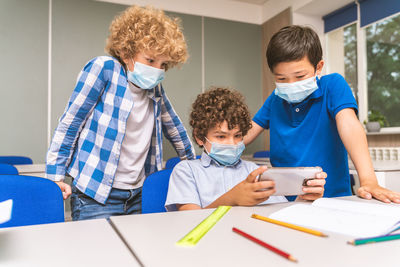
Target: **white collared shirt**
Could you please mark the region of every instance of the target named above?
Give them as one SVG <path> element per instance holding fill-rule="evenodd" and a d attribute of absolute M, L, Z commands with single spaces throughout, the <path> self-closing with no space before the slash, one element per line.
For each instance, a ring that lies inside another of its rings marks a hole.
<path fill-rule="evenodd" d="M 239 160 L 234 166 L 224 166 L 220 165 L 203 152 L 201 159 L 193 160 L 185 160 L 176 165 L 170 177 L 168 193 L 165 206 L 168 211 L 172 211 L 177 210 L 176 204 L 196 204 L 203 208 L 206 207 L 246 178 L 251 172 L 259 167 L 255 163 L 247 161 Z M 287 199 L 283 196 L 272 196 L 266 201 L 259 204 L 263 204 L 287 202 Z"/>

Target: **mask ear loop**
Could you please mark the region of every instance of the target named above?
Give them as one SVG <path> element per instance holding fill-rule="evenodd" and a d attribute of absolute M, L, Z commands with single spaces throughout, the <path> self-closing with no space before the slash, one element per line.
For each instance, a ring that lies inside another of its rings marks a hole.
<path fill-rule="evenodd" d="M 132 57 L 131 59 L 132 64 L 133 62 L 133 67 L 135 65 L 135 61 L 133 61 Z M 129 68 L 128 64 L 127 66 L 127 70 L 130 71 Z"/>
<path fill-rule="evenodd" d="M 316 79 L 316 83 L 317 82 L 320 80 L 321 76 L 321 74 L 317 75 L 315 75 Z"/>
<path fill-rule="evenodd" d="M 318 72 L 317 67 L 316 65 L 315 67 L 315 75 L 314 75 L 317 79 L 318 77 L 318 81 L 320 79 L 322 71 L 322 67 L 319 74 L 317 74 L 317 70 Z M 318 62 L 317 66 L 319 64 Z M 322 62 L 322 59 L 321 60 Z"/>
<path fill-rule="evenodd" d="M 313 77 L 315 77 L 315 81 L 318 81 L 320 78 L 318 74 L 317 73 L 318 69 L 317 71 L 317 66 L 313 67 L 315 68 L 315 71 Z"/>
<path fill-rule="evenodd" d="M 204 144 L 203 146 L 205 151 L 206 151 L 207 155 L 209 155 L 209 153 L 206 148 Z M 205 140 L 211 144 L 212 147 L 212 143 L 205 137 L 203 138 L 207 139 Z"/>

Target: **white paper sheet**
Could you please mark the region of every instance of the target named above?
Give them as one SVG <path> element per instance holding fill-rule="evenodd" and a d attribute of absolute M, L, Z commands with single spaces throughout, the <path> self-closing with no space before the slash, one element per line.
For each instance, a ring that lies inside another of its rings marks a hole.
<path fill-rule="evenodd" d="M 394 226 L 399 224 L 400 220 L 400 205 L 389 205 L 366 203 L 326 198 L 314 201 L 313 205 L 300 204 L 296 204 L 273 213 L 269 217 L 278 220 L 315 229 L 324 230 L 343 234 L 355 237 L 366 237 L 380 235 L 388 233 Z"/>
<path fill-rule="evenodd" d="M 8 221 L 11 219 L 12 211 L 13 201 L 14 200 L 10 199 L 2 202 L 0 202 L 0 224 Z"/>

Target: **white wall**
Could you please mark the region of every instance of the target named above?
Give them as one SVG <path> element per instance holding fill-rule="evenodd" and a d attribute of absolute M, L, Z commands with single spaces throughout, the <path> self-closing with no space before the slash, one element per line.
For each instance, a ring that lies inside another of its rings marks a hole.
<path fill-rule="evenodd" d="M 149 5 L 161 9 L 168 11 L 186 14 L 209 17 L 248 23 L 262 25 L 262 6 L 245 2 L 226 0 L 95 0 L 100 1 L 128 5 L 137 4 L 135 5 L 145 6 Z"/>
<path fill-rule="evenodd" d="M 0 65 L 2 81 L 0 104 L 0 120 L 4 126 L 4 130 L 0 132 L 0 155 L 23 155 L 31 157 L 35 163 L 44 163 L 48 147 L 47 136 L 52 134 L 74 88 L 77 75 L 87 61 L 96 56 L 103 55 L 109 25 L 115 15 L 124 10 L 127 6 L 90 0 L 24 0 L 1 0 L 0 5 L 0 32 L 0 50 L 8 52 L 3 54 L 4 64 Z M 204 31 L 205 85 L 230 86 L 242 92 L 253 114 L 262 105 L 261 90 L 261 58 L 259 53 L 261 42 L 261 25 L 173 13 L 167 12 L 182 19 L 183 30 L 188 43 L 190 58 L 181 68 L 171 69 L 163 83 L 170 100 L 189 132 L 188 117 L 191 105 L 196 96 L 202 91 L 202 23 L 204 18 Z M 259 139 L 246 149 L 247 154 L 264 148 L 263 140 Z M 176 156 L 175 151 L 165 143 L 164 158 Z M 52 28 L 51 36 L 52 54 L 48 51 L 49 22 Z M 49 3 L 52 3 L 52 15 L 49 20 Z M 47 83 L 49 75 L 52 80 L 49 87 Z"/>

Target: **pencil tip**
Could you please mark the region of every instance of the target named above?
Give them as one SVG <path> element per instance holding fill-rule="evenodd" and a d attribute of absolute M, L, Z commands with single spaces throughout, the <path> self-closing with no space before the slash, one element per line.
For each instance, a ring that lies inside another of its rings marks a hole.
<path fill-rule="evenodd" d="M 326 234 L 321 234 L 322 237 L 328 237 L 328 235 Z"/>
<path fill-rule="evenodd" d="M 347 241 L 347 244 L 354 245 L 354 241 Z"/>
<path fill-rule="evenodd" d="M 292 256 L 289 256 L 289 260 L 294 262 L 298 262 L 298 260 Z"/>

